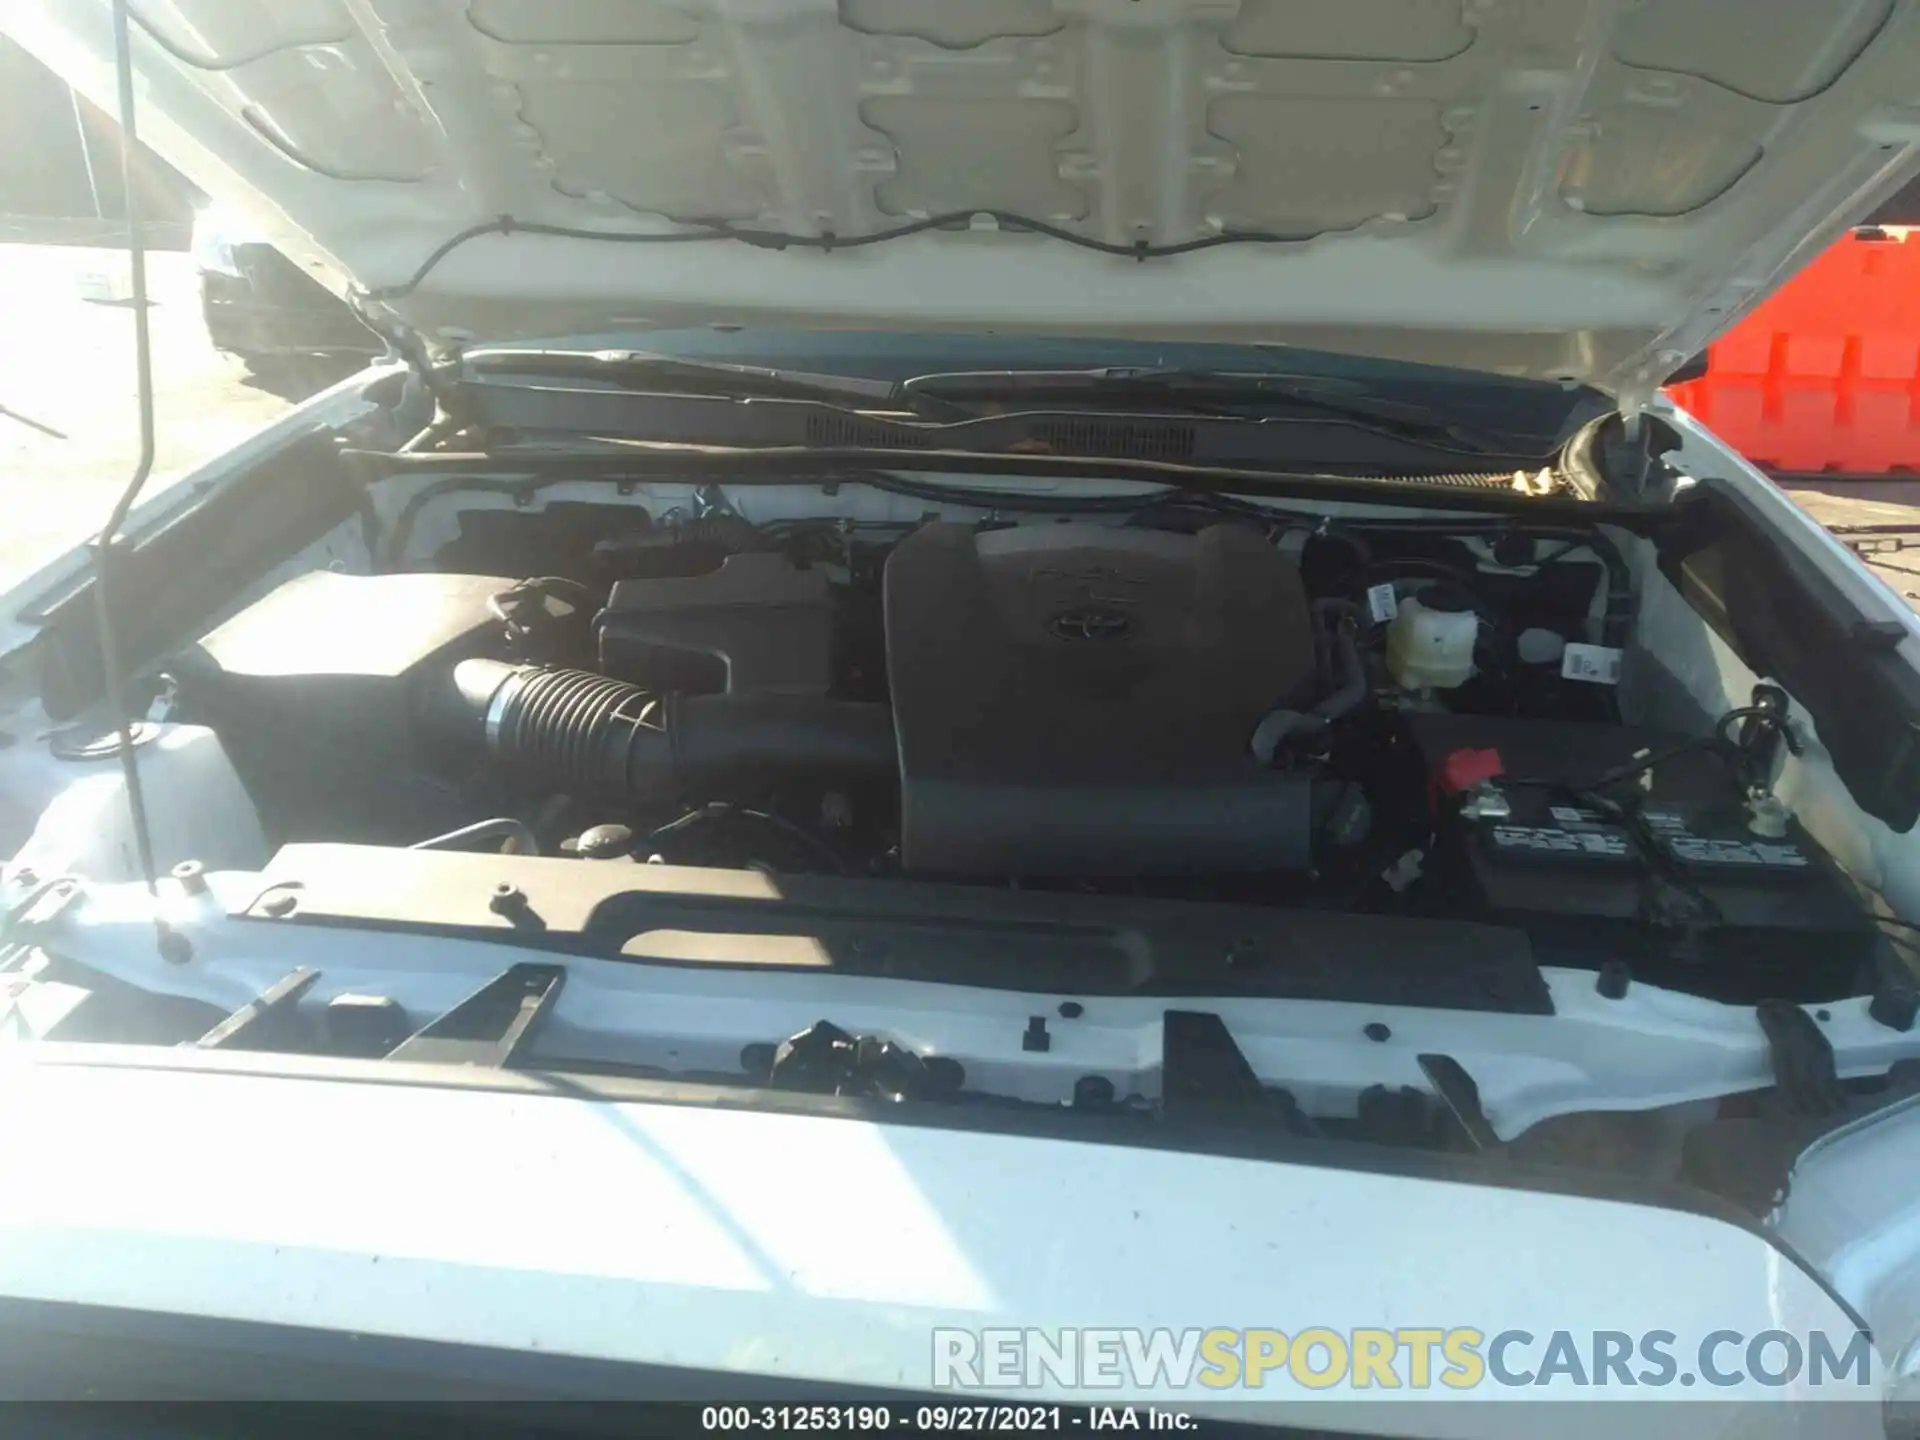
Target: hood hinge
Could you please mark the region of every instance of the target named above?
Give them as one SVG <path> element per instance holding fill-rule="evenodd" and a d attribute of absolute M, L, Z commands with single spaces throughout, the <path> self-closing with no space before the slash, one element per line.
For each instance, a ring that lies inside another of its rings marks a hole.
<path fill-rule="evenodd" d="M 434 402 L 434 415 L 428 427 L 401 449 L 414 450 L 427 435 L 443 438 L 467 426 L 470 416 L 455 374 L 460 352 L 456 345 L 437 363 L 419 332 L 388 315 L 376 315 L 365 292 L 355 289 L 348 292 L 345 302 L 361 321 L 388 344 L 388 359 L 399 358 L 407 364 L 415 382 L 429 394 Z"/>
<path fill-rule="evenodd" d="M 1616 412 L 1619 418 L 1619 428 L 1612 436 L 1602 432 L 1606 469 L 1612 482 L 1630 494 L 1642 495 L 1646 490 L 1654 461 L 1647 418 L 1648 407 L 1659 389 L 1643 376 L 1631 387 L 1621 390 L 1616 397 Z"/>
<path fill-rule="evenodd" d="M 1622 499 L 1649 500 L 1670 489 L 1674 479 L 1663 458 L 1680 445 L 1679 438 L 1657 410 L 1624 401 L 1612 412 L 1601 416 L 1570 442 L 1561 460 L 1568 473 L 1587 476 L 1583 483 Z"/>
<path fill-rule="evenodd" d="M 1657 386 L 1641 387 L 1637 385 L 1631 389 L 1621 391 L 1616 398 L 1616 410 L 1623 423 L 1623 437 L 1628 443 L 1639 444 L 1642 436 L 1645 415 L 1657 391 Z"/>

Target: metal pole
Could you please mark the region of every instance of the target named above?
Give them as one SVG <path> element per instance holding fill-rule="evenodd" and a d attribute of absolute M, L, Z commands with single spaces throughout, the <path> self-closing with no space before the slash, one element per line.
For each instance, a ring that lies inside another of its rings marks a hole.
<path fill-rule="evenodd" d="M 113 0 L 112 13 L 117 72 L 119 121 L 122 132 L 122 165 L 135 338 L 140 450 L 137 466 L 112 510 L 96 544 L 94 592 L 96 627 L 107 700 L 119 733 L 119 751 L 139 862 L 149 893 L 157 895 L 157 873 L 141 776 L 133 740 L 133 723 L 126 701 L 114 628 L 113 601 L 109 587 L 118 533 L 152 469 L 155 453 L 154 414 L 144 241 L 134 176 L 137 145 L 135 95 L 127 0 Z"/>
<path fill-rule="evenodd" d="M 104 220 L 104 209 L 100 193 L 99 185 L 78 93 L 69 85 L 69 99 L 88 181 L 96 220 Z"/>

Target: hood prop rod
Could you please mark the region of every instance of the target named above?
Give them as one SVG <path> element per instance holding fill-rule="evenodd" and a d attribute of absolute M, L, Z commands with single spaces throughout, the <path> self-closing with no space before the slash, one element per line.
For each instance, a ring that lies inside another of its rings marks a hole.
<path fill-rule="evenodd" d="M 137 148 L 136 103 L 127 0 L 113 0 L 112 9 L 119 124 L 122 132 L 122 173 L 134 326 L 140 450 L 136 466 L 94 544 L 94 601 L 97 639 L 108 707 L 118 730 L 118 746 L 138 860 L 149 895 L 158 897 L 157 871 L 146 804 L 120 662 L 110 588 L 118 557 L 119 531 L 152 470 L 155 456 L 155 420 L 144 238 L 136 184 Z M 177 949 L 179 941 L 156 913 L 154 924 L 163 956 Z"/>

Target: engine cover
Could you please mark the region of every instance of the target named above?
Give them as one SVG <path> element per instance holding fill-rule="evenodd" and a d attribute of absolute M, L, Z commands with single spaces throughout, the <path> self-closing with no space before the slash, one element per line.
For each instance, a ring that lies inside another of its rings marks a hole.
<path fill-rule="evenodd" d="M 1309 864 L 1312 786 L 1307 777 L 1270 772 L 1252 760 L 1249 736 L 1268 711 L 1309 700 L 1316 670 L 1311 618 L 1298 570 L 1255 531 L 1223 524 L 1192 535 L 1074 523 L 1032 525 L 981 533 L 960 525 L 934 522 L 896 546 L 885 571 L 885 618 L 889 679 L 901 761 L 903 864 L 915 871 L 957 875 L 1110 876 L 1299 869 Z"/>

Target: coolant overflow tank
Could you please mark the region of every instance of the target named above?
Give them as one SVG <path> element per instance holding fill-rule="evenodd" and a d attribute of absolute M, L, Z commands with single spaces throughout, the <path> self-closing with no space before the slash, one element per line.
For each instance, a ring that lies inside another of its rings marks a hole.
<path fill-rule="evenodd" d="M 1473 653 L 1478 631 L 1478 617 L 1465 601 L 1443 592 L 1429 592 L 1427 598 L 1412 595 L 1402 599 L 1387 629 L 1386 662 L 1389 675 L 1398 686 L 1411 689 L 1451 689 L 1463 684 L 1473 674 Z"/>

